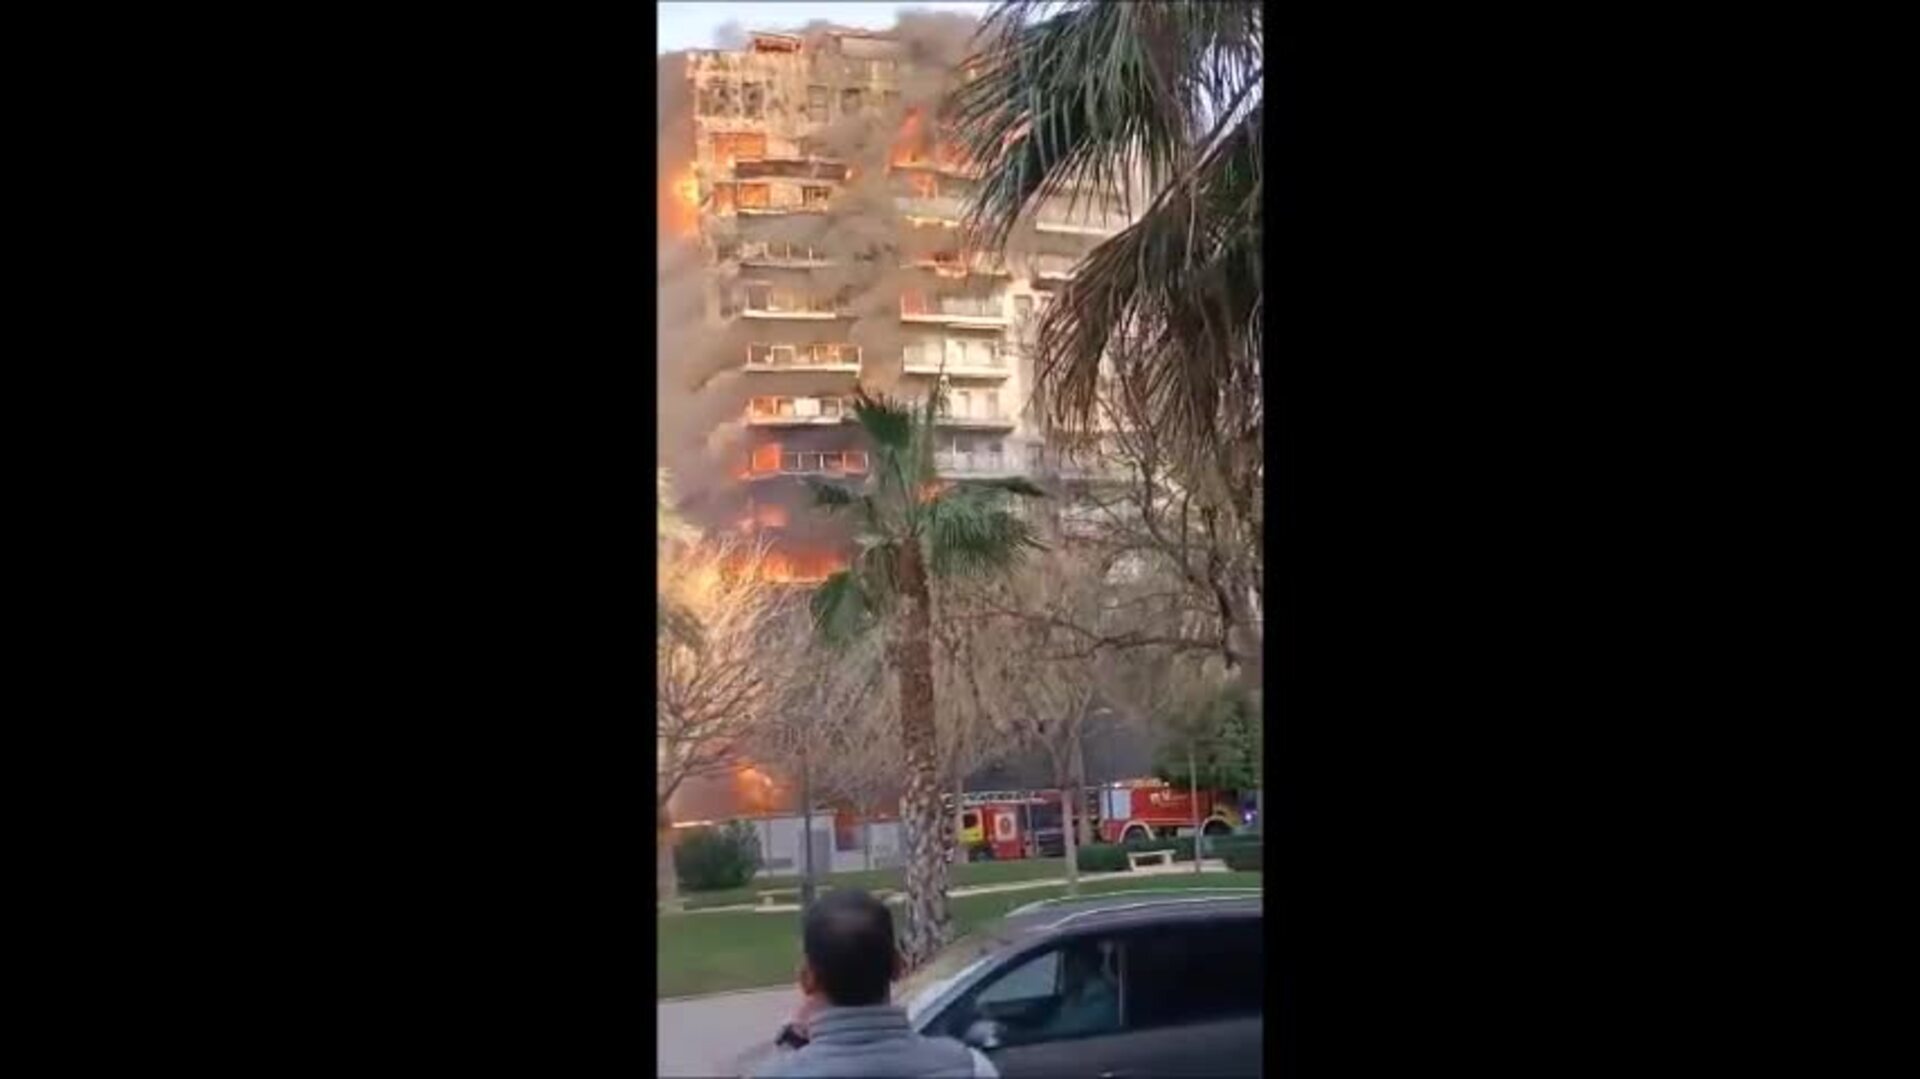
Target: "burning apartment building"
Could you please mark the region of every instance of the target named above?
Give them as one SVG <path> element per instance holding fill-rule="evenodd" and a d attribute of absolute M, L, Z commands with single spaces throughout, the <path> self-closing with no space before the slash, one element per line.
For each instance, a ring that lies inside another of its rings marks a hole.
<path fill-rule="evenodd" d="M 942 96 L 965 75 L 972 20 L 907 14 L 893 32 L 877 33 L 816 26 L 799 33 L 750 33 L 744 49 L 689 51 L 673 70 L 675 115 L 662 117 L 662 154 L 675 204 L 663 218 L 682 252 L 661 287 L 681 290 L 681 328 L 663 354 L 663 413 L 687 401 L 686 413 L 663 418 L 664 455 L 702 524 L 757 534 L 774 544 L 776 570 L 794 581 L 818 580 L 844 564 L 849 545 L 810 506 L 805 477 L 858 481 L 870 466 L 869 451 L 849 407 L 855 386 L 917 401 L 944 380 L 935 467 L 950 477 L 984 477 L 1034 473 L 1045 451 L 1029 405 L 1033 379 L 1029 339 L 1034 313 L 1092 245 L 1127 224 L 1125 207 L 1082 197 L 1044 208 L 1015 232 L 1004 256 L 963 250 L 961 220 L 978 175 L 944 140 L 935 119 Z"/>
<path fill-rule="evenodd" d="M 660 218 L 658 364 L 661 462 L 671 470 L 683 515 L 710 533 L 731 532 L 770 544 L 765 570 L 782 581 L 814 582 L 845 566 L 853 546 L 849 525 L 814 508 L 807 478 L 859 483 L 871 465 L 869 447 L 849 408 L 855 386 L 914 402 L 944 381 L 935 464 L 943 475 L 958 478 L 1039 474 L 1049 458 L 1032 406 L 1034 317 L 1089 250 L 1129 222 L 1128 206 L 1078 192 L 1043 207 L 1015 228 L 1003 253 L 966 251 L 960 226 L 979 174 L 943 137 L 936 118 L 944 95 L 964 78 L 975 23 L 964 16 L 904 13 L 893 31 L 877 33 L 814 24 L 794 33 L 749 32 L 742 47 L 673 53 L 661 59 L 658 129 Z M 760 793 L 723 779 L 690 781 L 674 817 L 711 819 L 773 812 Z"/>

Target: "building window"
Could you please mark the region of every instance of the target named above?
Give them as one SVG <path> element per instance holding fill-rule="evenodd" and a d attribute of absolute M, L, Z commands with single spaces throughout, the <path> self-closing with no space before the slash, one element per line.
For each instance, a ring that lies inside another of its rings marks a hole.
<path fill-rule="evenodd" d="M 714 212 L 718 214 L 729 214 L 733 212 L 735 207 L 735 185 L 731 183 L 716 183 L 713 188 L 712 195 Z"/>
<path fill-rule="evenodd" d="M 830 188 L 816 185 L 806 185 L 801 188 L 803 208 L 812 208 L 823 209 L 827 207 Z"/>
<path fill-rule="evenodd" d="M 736 197 L 738 206 L 743 209 L 767 209 L 770 204 L 770 196 L 769 185 L 764 183 L 744 183 L 737 185 Z"/>
<path fill-rule="evenodd" d="M 749 365 L 764 365 L 769 363 L 771 346 L 764 344 L 754 344 L 750 343 L 747 347 L 747 361 Z"/>
<path fill-rule="evenodd" d="M 810 120 L 817 123 L 825 123 L 829 118 L 829 88 L 824 86 L 809 86 L 808 91 L 807 114 Z"/>
<path fill-rule="evenodd" d="M 743 114 L 746 118 L 759 119 L 764 118 L 764 83 L 750 81 L 743 83 L 741 96 Z"/>
<path fill-rule="evenodd" d="M 751 460 L 751 471 L 760 473 L 777 471 L 780 467 L 781 455 L 778 444 L 769 444 L 757 447 L 753 450 Z"/>
<path fill-rule="evenodd" d="M 769 362 L 777 365 L 781 364 L 792 365 L 795 359 L 795 348 L 791 345 L 774 345 L 769 348 Z"/>
<path fill-rule="evenodd" d="M 745 308 L 751 311 L 771 311 L 772 291 L 770 286 L 763 284 L 748 284 L 745 289 L 746 299 Z"/>
<path fill-rule="evenodd" d="M 732 167 L 738 159 L 757 159 L 766 157 L 767 138 L 763 133 L 716 133 L 711 138 L 712 154 L 716 162 L 724 167 Z"/>
<path fill-rule="evenodd" d="M 842 117 L 860 114 L 864 108 L 864 90 L 857 88 L 842 89 L 840 100 L 840 110 Z"/>

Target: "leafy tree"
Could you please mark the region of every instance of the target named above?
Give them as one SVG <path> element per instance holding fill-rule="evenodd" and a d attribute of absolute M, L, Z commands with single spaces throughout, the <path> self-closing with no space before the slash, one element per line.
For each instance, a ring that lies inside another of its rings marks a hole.
<path fill-rule="evenodd" d="M 1214 693 L 1194 703 L 1183 715 L 1169 716 L 1155 760 L 1155 776 L 1184 788 L 1189 782 L 1188 751 L 1191 746 L 1198 785 L 1203 789 L 1245 791 L 1258 787 L 1260 722 L 1249 694 L 1237 684 L 1227 684 Z"/>

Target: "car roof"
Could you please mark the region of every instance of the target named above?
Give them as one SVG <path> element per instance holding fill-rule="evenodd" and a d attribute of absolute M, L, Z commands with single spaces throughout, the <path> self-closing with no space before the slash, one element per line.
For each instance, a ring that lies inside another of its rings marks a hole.
<path fill-rule="evenodd" d="M 1170 889 L 1163 891 L 1136 890 L 1095 896 L 1040 901 L 1014 910 L 1005 917 L 994 934 L 1004 944 L 1025 944 L 1042 936 L 1225 918 L 1259 918 L 1262 908 L 1260 889 L 1215 889 Z"/>

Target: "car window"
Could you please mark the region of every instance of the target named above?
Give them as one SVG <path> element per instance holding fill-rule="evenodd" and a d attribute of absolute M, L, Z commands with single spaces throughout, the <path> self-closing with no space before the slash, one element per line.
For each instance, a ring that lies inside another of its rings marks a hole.
<path fill-rule="evenodd" d="M 1061 953 L 1057 950 L 1050 950 L 1032 958 L 986 986 L 975 998 L 976 1007 L 1031 1000 L 1053 996 L 1057 989 Z"/>
<path fill-rule="evenodd" d="M 991 976 L 950 1010 L 941 1023 L 944 1033 L 961 1038 L 975 1022 L 987 1021 L 997 1025 L 1002 1046 L 1028 1045 L 1116 1032 L 1120 1029 L 1120 944 L 1110 938 L 1076 938 L 1018 960 L 1004 971 Z"/>
<path fill-rule="evenodd" d="M 1262 1014 L 1263 1006 L 1264 947 L 1260 922 L 1250 918 L 1191 924 L 1137 935 L 1129 941 L 1126 968 L 1126 1028 L 1148 1029 Z"/>

